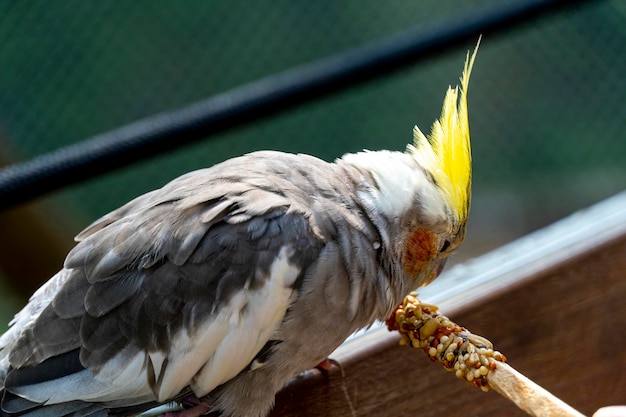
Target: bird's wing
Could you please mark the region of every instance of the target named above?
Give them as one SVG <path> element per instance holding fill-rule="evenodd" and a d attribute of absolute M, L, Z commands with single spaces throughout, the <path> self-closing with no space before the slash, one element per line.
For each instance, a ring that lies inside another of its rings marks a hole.
<path fill-rule="evenodd" d="M 161 189 L 141 197 L 95 223 L 78 237 L 82 240 L 67 257 L 62 282 L 52 298 L 47 292 L 47 307 L 33 310 L 36 316 L 17 321 L 19 336 L 8 348 L 11 368 L 6 379 L 6 389 L 37 403 L 58 403 L 78 399 L 127 405 L 146 401 L 153 396 L 159 401 L 170 399 L 188 386 L 200 396 L 236 375 L 247 366 L 270 339 L 292 301 L 304 271 L 321 250 L 323 243 L 312 231 L 306 214 L 292 206 L 293 201 L 280 193 L 241 182 L 240 178 L 216 178 L 215 170 L 187 175 Z M 36 297 L 31 303 L 43 302 Z"/>

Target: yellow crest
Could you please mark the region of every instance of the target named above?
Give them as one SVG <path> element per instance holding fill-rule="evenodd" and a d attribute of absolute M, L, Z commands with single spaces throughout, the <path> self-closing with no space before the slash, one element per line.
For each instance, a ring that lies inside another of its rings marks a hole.
<path fill-rule="evenodd" d="M 468 219 L 471 196 L 471 153 L 467 101 L 467 91 L 471 72 L 479 45 L 477 45 L 471 57 L 468 52 L 461 80 L 461 86 L 448 89 L 444 100 L 441 117 L 434 122 L 430 135 L 425 136 L 416 125 L 414 131 L 414 145 L 409 145 L 407 151 L 427 169 L 435 181 L 437 186 L 442 190 L 459 222 L 463 225 Z"/>

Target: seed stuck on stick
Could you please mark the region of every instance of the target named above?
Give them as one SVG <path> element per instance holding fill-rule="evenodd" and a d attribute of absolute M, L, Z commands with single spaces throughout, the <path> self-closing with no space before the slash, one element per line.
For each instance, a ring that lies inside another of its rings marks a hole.
<path fill-rule="evenodd" d="M 457 325 L 445 316 L 439 313 L 436 306 L 423 303 L 418 299 L 416 293 L 410 293 L 387 322 L 388 329 L 399 331 L 402 336 L 401 344 L 425 350 L 431 361 L 443 363 L 444 369 L 450 372 L 454 372 L 457 377 L 484 391 L 489 391 L 487 376 L 490 371 L 496 368 L 496 362 L 505 362 L 506 358 L 499 352 L 493 350 L 493 345 L 487 339 L 473 334 L 466 329 Z"/>
<path fill-rule="evenodd" d="M 402 337 L 400 344 L 422 349 L 429 357 L 431 361 L 442 363 L 445 369 L 483 391 L 487 391 L 491 388 L 515 403 L 520 408 L 532 416 L 553 417 L 584 417 L 583 415 L 508 365 L 505 356 L 494 349 L 490 341 L 469 331 L 453 322 L 444 315 L 438 312 L 438 306 L 422 303 L 418 298 L 418 294 L 412 291 L 404 300 L 387 321 L 387 327 L 400 333 Z"/>

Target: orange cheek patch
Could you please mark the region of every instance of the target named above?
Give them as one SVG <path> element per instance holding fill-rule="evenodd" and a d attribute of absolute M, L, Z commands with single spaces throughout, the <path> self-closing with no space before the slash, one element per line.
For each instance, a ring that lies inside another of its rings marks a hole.
<path fill-rule="evenodd" d="M 424 268 L 425 264 L 431 260 L 434 256 L 436 251 L 434 243 L 435 243 L 434 235 L 425 229 L 423 228 L 418 228 L 415 232 L 411 234 L 407 242 L 404 258 L 404 271 L 410 274 L 415 274 L 420 272 Z"/>

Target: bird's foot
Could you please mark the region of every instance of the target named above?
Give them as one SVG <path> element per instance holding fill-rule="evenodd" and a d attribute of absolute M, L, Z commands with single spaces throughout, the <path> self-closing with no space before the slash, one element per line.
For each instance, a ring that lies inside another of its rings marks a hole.
<path fill-rule="evenodd" d="M 208 414 L 210 407 L 206 405 L 202 404 L 197 405 L 190 408 L 179 411 L 168 412 L 161 415 L 161 417 L 197 417 L 202 416 Z"/>
<path fill-rule="evenodd" d="M 320 362 L 315 368 L 319 370 L 324 374 L 326 375 L 330 372 L 333 367 L 337 367 L 341 369 L 341 366 L 339 362 L 333 359 L 329 358 L 326 358 Z"/>
<path fill-rule="evenodd" d="M 207 396 L 199 400 L 195 397 L 188 397 L 182 400 L 181 403 L 185 408 L 183 410 L 167 412 L 158 417 L 197 417 L 206 415 L 210 414 L 213 415 L 213 413 L 210 413 L 211 407 L 211 401 Z"/>

